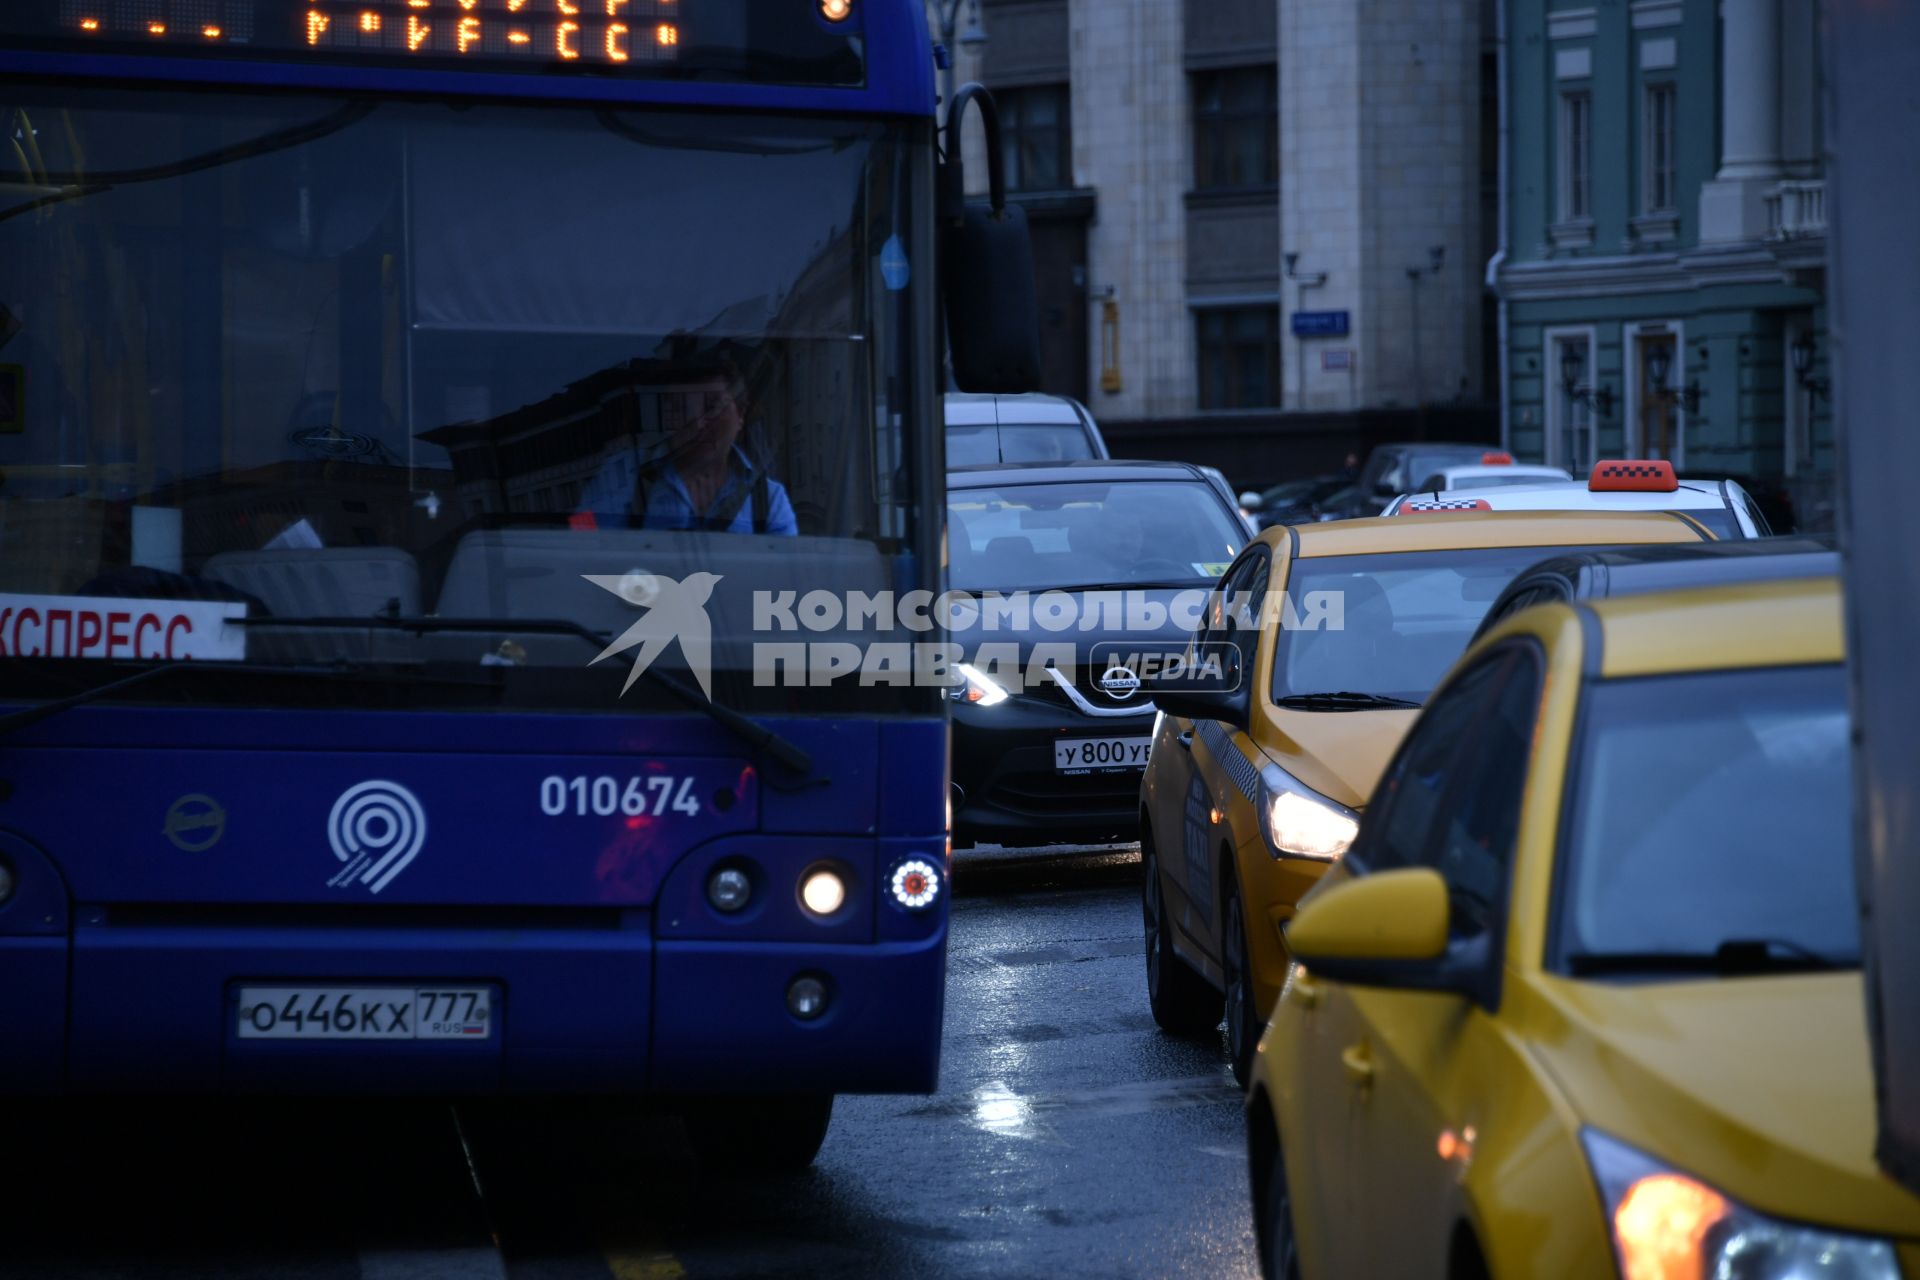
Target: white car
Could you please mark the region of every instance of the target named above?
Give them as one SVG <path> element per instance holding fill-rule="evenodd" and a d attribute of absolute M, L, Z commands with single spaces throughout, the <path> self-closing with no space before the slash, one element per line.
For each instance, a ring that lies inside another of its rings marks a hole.
<path fill-rule="evenodd" d="M 1572 481 L 1572 475 L 1563 468 L 1534 464 L 1517 464 L 1510 461 L 1503 463 L 1490 463 L 1450 466 L 1431 473 L 1415 486 L 1415 492 L 1434 492 L 1470 488 L 1498 487 Z"/>
<path fill-rule="evenodd" d="M 1671 462 L 1662 460 L 1632 459 L 1597 461 L 1587 482 L 1570 480 L 1415 492 L 1398 496 L 1385 508 L 1384 516 L 1427 510 L 1525 510 L 1668 511 L 1681 513 L 1697 521 L 1720 541 L 1771 536 L 1772 530 L 1749 494 L 1735 481 L 1677 477 Z"/>
<path fill-rule="evenodd" d="M 944 409 L 949 469 L 966 466 L 1107 459 L 1111 456 L 1098 427 L 1089 411 L 1075 399 L 1036 393 L 1014 395 L 978 394 L 952 392 L 945 394 Z"/>

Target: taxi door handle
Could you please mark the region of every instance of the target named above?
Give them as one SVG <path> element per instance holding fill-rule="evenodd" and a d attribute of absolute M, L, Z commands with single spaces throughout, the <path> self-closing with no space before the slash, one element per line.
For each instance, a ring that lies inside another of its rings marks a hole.
<path fill-rule="evenodd" d="M 1312 1009 L 1318 1007 L 1322 993 L 1320 986 L 1303 977 L 1296 977 L 1291 985 L 1289 993 L 1291 998 L 1305 1009 Z"/>
<path fill-rule="evenodd" d="M 1348 1047 L 1341 1054 L 1342 1065 L 1351 1083 L 1363 1087 L 1371 1084 L 1376 1071 L 1365 1041 Z"/>
<path fill-rule="evenodd" d="M 1192 731 L 1188 730 L 1180 733 L 1176 737 L 1176 742 L 1183 748 L 1191 750 L 1192 736 Z"/>

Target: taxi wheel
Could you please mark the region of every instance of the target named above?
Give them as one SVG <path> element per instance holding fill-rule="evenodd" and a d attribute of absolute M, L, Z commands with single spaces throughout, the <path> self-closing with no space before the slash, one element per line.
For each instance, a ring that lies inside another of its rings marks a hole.
<path fill-rule="evenodd" d="M 1244 914 L 1237 884 L 1229 878 L 1222 943 L 1226 981 L 1225 1004 L 1227 1043 L 1232 1071 L 1236 1082 L 1244 1087 L 1250 1078 L 1253 1054 L 1261 1032 L 1261 1021 L 1256 1007 Z"/>
<path fill-rule="evenodd" d="M 1148 993 L 1151 1011 L 1158 1026 L 1171 1033 L 1184 1036 L 1204 1036 L 1220 1026 L 1223 1008 L 1222 996 L 1172 950 L 1169 927 L 1166 921 L 1162 884 L 1150 826 L 1143 820 L 1141 836 L 1142 894 Z"/>
<path fill-rule="evenodd" d="M 709 1169 L 746 1173 L 793 1173 L 808 1168 L 823 1143 L 831 1117 L 833 1094 L 792 1096 L 704 1098 L 690 1101 L 683 1117 L 689 1139 L 699 1161 Z"/>
<path fill-rule="evenodd" d="M 1292 1220 L 1291 1200 L 1282 1155 L 1276 1150 L 1267 1179 L 1265 1199 L 1261 1208 L 1262 1222 L 1260 1266 L 1263 1280 L 1301 1280 L 1297 1243 Z"/>

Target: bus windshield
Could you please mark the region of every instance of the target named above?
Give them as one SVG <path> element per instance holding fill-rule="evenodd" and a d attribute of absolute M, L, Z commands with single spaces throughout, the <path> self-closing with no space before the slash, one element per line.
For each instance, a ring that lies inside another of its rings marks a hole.
<path fill-rule="evenodd" d="M 625 662 L 588 669 L 594 636 L 618 636 L 664 582 L 711 574 L 715 697 L 752 686 L 746 630 L 756 592 L 901 589 L 932 573 L 911 459 L 936 456 L 905 437 L 933 421 L 924 349 L 930 349 L 929 150 L 914 124 L 643 109 L 15 85 L 0 94 L 0 577 L 0 643 L 27 662 L 4 676 L 6 694 L 48 697 L 166 656 L 500 668 L 482 692 L 409 693 L 445 703 L 517 701 L 582 710 L 632 709 L 642 693 L 619 700 Z M 221 602 L 250 623 L 225 651 L 165 652 L 158 630 L 135 635 L 145 601 Z M 257 620 L 378 616 L 565 620 L 582 635 L 371 633 Z M 234 679 L 149 696 L 205 701 L 353 699 L 352 681 L 283 689 Z M 119 629 L 45 623 L 71 596 L 107 601 L 134 620 Z"/>

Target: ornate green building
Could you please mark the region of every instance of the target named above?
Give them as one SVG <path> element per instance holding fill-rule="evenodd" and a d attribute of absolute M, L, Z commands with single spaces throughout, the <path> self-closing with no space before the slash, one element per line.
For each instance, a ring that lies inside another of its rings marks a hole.
<path fill-rule="evenodd" d="M 1831 526 L 1834 450 L 1828 391 L 1819 6 L 1817 0 L 1497 0 L 1501 4 L 1503 245 L 1488 274 L 1501 302 L 1503 432 L 1517 457 L 1563 464 L 1581 475 L 1599 457 L 1669 457 L 1684 474 L 1741 476 L 1786 488 L 1802 527 Z"/>

